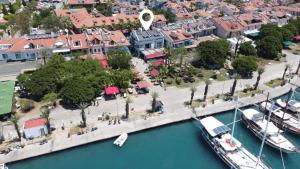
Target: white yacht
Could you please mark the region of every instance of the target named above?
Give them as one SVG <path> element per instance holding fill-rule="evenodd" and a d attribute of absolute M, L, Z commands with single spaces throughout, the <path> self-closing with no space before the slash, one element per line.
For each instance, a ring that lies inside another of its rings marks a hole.
<path fill-rule="evenodd" d="M 265 110 L 265 108 L 268 112 L 272 111 L 271 120 L 275 125 L 283 130 L 285 130 L 292 133 L 300 135 L 300 123 L 299 119 L 292 115 L 284 112 L 281 108 L 275 105 L 271 106 L 273 105 L 269 102 L 263 102 L 260 104 L 260 108 L 263 110 Z"/>
<path fill-rule="evenodd" d="M 6 163 L 0 163 L 0 169 L 8 169 L 8 167 L 4 164 Z"/>
<path fill-rule="evenodd" d="M 122 134 L 112 143 L 120 147 L 122 147 L 125 142 L 127 139 L 128 138 L 128 134 L 126 133 L 124 133 Z"/>
<path fill-rule="evenodd" d="M 285 137 L 284 137 L 282 133 L 283 131 L 281 130 L 277 127 L 270 121 L 266 130 L 266 128 L 268 121 L 265 119 L 264 114 L 254 109 L 247 109 L 243 111 L 242 112 L 242 120 L 247 127 L 256 136 L 262 140 L 264 136 L 264 133 L 267 132 L 266 139 L 266 143 L 270 146 L 279 150 L 280 150 L 281 148 L 282 152 L 289 153 L 294 153 L 298 152 L 297 148 L 294 145 L 294 144 Z"/>
<path fill-rule="evenodd" d="M 300 102 L 299 102 L 295 100 L 291 100 L 289 101 L 288 101 L 287 105 L 287 109 L 292 112 L 295 113 L 296 113 L 300 112 Z M 286 102 L 282 99 L 277 99 L 276 102 L 280 107 L 284 108 L 286 106 Z"/>
<path fill-rule="evenodd" d="M 203 126 L 201 130 L 202 130 L 202 134 L 205 139 L 210 146 L 216 153 L 230 168 L 235 169 L 248 169 L 252 168 L 261 169 L 270 169 L 270 167 L 265 164 L 262 160 L 260 160 L 252 154 L 235 138 L 229 133 L 230 128 L 223 124 L 212 116 L 210 116 L 200 120 L 201 125 Z"/>

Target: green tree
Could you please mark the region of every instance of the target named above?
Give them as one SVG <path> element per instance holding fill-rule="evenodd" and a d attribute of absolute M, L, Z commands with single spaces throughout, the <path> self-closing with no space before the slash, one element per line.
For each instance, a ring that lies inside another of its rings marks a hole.
<path fill-rule="evenodd" d="M 132 103 L 132 100 L 129 96 L 126 100 L 125 109 L 126 115 L 125 116 L 126 120 L 129 116 L 129 112 L 130 108 L 129 109 L 129 104 Z"/>
<path fill-rule="evenodd" d="M 15 14 L 15 11 L 13 7 L 12 3 L 9 3 L 9 11 L 11 14 Z"/>
<path fill-rule="evenodd" d="M 65 103 L 78 106 L 80 108 L 81 112 L 82 121 L 83 121 L 82 127 L 86 127 L 86 117 L 84 109 L 90 104 L 95 97 L 95 91 L 91 87 L 87 80 L 81 79 L 70 79 L 61 90 L 61 91 L 60 95 L 64 102 Z"/>
<path fill-rule="evenodd" d="M 109 74 L 109 76 L 111 83 L 110 85 L 114 85 L 119 87 L 125 89 L 129 87 L 129 82 L 134 78 L 134 74 L 129 70 L 111 70 Z"/>
<path fill-rule="evenodd" d="M 112 69 L 129 69 L 130 67 L 130 63 L 131 57 L 126 51 L 122 50 L 115 50 L 110 52 L 109 52 L 107 56 L 108 57 L 109 65 L 110 65 Z"/>
<path fill-rule="evenodd" d="M 229 43 L 222 39 L 221 40 L 207 41 L 199 43 L 199 44 L 197 48 L 198 55 L 196 59 L 200 62 L 198 64 L 208 68 L 218 68 L 222 67 L 224 63 L 227 56 L 227 54 L 229 50 Z"/>
<path fill-rule="evenodd" d="M 50 93 L 49 93 L 43 96 L 42 100 L 44 100 L 42 101 L 48 104 L 54 105 L 54 104 L 58 97 L 58 94 L 53 92 L 52 92 Z"/>
<path fill-rule="evenodd" d="M 3 3 L 2 5 L 2 13 L 5 15 L 9 14 L 8 13 L 8 12 L 5 5 Z"/>
<path fill-rule="evenodd" d="M 34 104 L 32 100 L 26 99 L 20 99 L 20 108 L 23 112 L 27 112 L 34 108 Z"/>
<path fill-rule="evenodd" d="M 112 16 L 112 3 L 113 2 L 109 1 L 106 3 L 101 3 L 96 5 L 96 9 L 102 14 L 105 16 Z"/>
<path fill-rule="evenodd" d="M 179 67 L 182 67 L 182 65 L 184 57 L 186 57 L 187 53 L 188 53 L 186 48 L 177 48 L 174 50 L 174 54 L 175 52 L 176 54 L 179 59 Z"/>
<path fill-rule="evenodd" d="M 10 118 L 10 121 L 13 123 L 18 136 L 18 139 L 21 140 L 21 135 L 18 124 L 19 118 L 20 117 L 15 114 L 12 114 Z"/>
<path fill-rule="evenodd" d="M 261 77 L 262 73 L 266 70 L 262 67 L 259 67 L 257 73 L 258 71 L 258 74 L 256 82 L 254 86 L 254 90 L 257 90 Z"/>
<path fill-rule="evenodd" d="M 273 36 L 269 36 L 265 37 L 261 40 L 258 43 L 257 48 L 257 52 L 258 56 L 263 57 L 261 58 L 271 59 L 275 59 L 277 56 L 280 51 L 281 53 L 282 47 L 281 42 L 276 38 Z"/>
<path fill-rule="evenodd" d="M 30 33 L 31 23 L 31 15 L 30 11 L 25 8 L 24 10 L 17 14 L 12 16 L 13 17 L 9 19 L 8 24 L 12 27 L 13 31 L 13 33 L 15 33 L 19 31 L 22 35 L 24 34 L 28 34 Z"/>
<path fill-rule="evenodd" d="M 192 104 L 195 92 L 197 91 L 197 88 L 194 86 L 190 88 L 191 93 L 190 104 L 191 106 Z"/>
<path fill-rule="evenodd" d="M 265 25 L 264 25 L 261 27 L 259 36 L 261 40 L 265 38 L 265 37 L 272 36 L 278 40 L 276 41 L 282 42 L 283 38 L 280 28 L 276 25 L 272 24 L 267 24 Z"/>
<path fill-rule="evenodd" d="M 208 92 L 209 86 L 211 83 L 211 79 L 210 81 L 209 79 L 205 81 L 205 87 L 204 94 L 203 101 L 206 101 L 207 96 Z"/>
<path fill-rule="evenodd" d="M 248 77 L 252 76 L 252 72 L 257 70 L 258 66 L 257 61 L 256 63 L 256 58 L 252 56 L 240 56 L 234 60 L 232 64 L 233 67 L 236 72 L 243 77 Z"/>
<path fill-rule="evenodd" d="M 155 112 L 157 99 L 158 99 L 159 95 L 157 92 L 153 92 L 151 95 L 152 98 L 151 107 L 152 112 Z"/>
<path fill-rule="evenodd" d="M 288 29 L 293 35 L 297 35 L 298 34 L 298 30 L 295 24 L 290 23 L 285 25 L 281 28 Z"/>
<path fill-rule="evenodd" d="M 43 107 L 42 109 L 41 107 L 41 113 L 43 118 L 46 119 L 46 124 L 48 131 L 49 134 L 51 134 L 50 121 L 50 111 L 47 107 Z"/>
<path fill-rule="evenodd" d="M 257 52 L 255 48 L 252 44 L 251 42 L 245 42 L 241 44 L 239 49 L 239 53 L 246 56 L 256 56 L 256 52 Z"/>
<path fill-rule="evenodd" d="M 285 28 L 281 28 L 281 30 L 282 36 L 284 41 L 289 41 L 293 39 L 294 35 L 293 34 L 289 29 Z"/>
<path fill-rule="evenodd" d="M 152 7 L 151 12 L 152 10 L 155 15 L 164 15 L 164 16 L 166 19 L 168 23 L 172 23 L 175 22 L 175 17 L 176 17 L 172 12 L 172 11 L 168 9 L 166 10 L 167 9 L 162 9 L 153 8 Z"/>

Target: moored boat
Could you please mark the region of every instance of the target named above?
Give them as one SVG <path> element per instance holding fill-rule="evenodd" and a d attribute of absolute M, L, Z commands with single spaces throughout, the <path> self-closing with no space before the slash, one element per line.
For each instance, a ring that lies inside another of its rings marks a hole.
<path fill-rule="evenodd" d="M 280 98 L 276 100 L 276 104 L 280 106 L 281 108 L 285 108 L 286 105 L 287 107 L 287 109 L 293 113 L 297 113 L 300 112 L 300 102 L 299 102 L 296 100 L 289 100 L 287 104 L 286 103 L 283 99 Z"/>
<path fill-rule="evenodd" d="M 8 169 L 8 167 L 4 164 L 6 163 L 0 163 L 0 169 Z"/>
<path fill-rule="evenodd" d="M 115 140 L 113 144 L 118 145 L 116 146 L 122 147 L 126 140 L 127 140 L 128 136 L 128 134 L 126 133 L 121 134 L 116 140 Z"/>
<path fill-rule="evenodd" d="M 243 122 L 252 133 L 260 139 L 263 140 L 265 132 L 266 132 L 266 138 L 265 140 L 266 144 L 274 148 L 286 153 L 294 153 L 298 152 L 298 150 L 291 141 L 286 138 L 282 134 L 283 131 L 281 130 L 277 127 L 270 121 L 268 125 L 268 121 L 264 118 L 264 114 L 254 109 L 247 109 L 243 111 L 242 112 L 242 120 Z M 267 125 L 267 130 L 266 128 Z"/>
<path fill-rule="evenodd" d="M 202 134 L 205 140 L 216 153 L 230 168 L 237 169 L 247 169 L 251 168 L 262 169 L 270 169 L 270 167 L 265 164 L 262 160 L 260 160 L 252 154 L 235 138 L 229 133 L 230 128 L 225 125 L 213 117 L 209 116 L 200 120 L 202 126 L 201 131 L 202 129 Z"/>
<path fill-rule="evenodd" d="M 283 130 L 296 134 L 300 135 L 300 121 L 296 117 L 284 112 L 281 108 L 275 105 L 271 106 L 273 105 L 269 102 L 263 102 L 260 104 L 260 108 L 263 110 L 267 110 L 268 112 L 272 111 L 271 117 L 271 121 L 278 127 Z"/>

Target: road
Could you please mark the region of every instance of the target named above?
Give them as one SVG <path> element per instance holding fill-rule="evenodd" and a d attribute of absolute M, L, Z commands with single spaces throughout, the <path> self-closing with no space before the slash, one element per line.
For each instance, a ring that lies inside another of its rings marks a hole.
<path fill-rule="evenodd" d="M 9 79 L 12 80 L 20 73 L 22 69 L 27 69 L 36 68 L 40 66 L 39 61 L 33 61 L 19 62 L 21 61 L 15 62 L 9 62 L 7 63 L 3 61 L 0 61 L 0 80 L 4 80 L 9 77 L 13 79 Z"/>

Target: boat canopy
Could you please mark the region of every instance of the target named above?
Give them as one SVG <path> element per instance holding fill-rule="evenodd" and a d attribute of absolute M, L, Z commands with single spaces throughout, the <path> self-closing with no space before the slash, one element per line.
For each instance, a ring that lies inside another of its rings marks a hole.
<path fill-rule="evenodd" d="M 297 108 L 298 107 L 300 107 L 300 103 L 298 101 L 294 100 L 291 100 L 287 103 L 291 106 L 293 106 Z"/>
<path fill-rule="evenodd" d="M 282 109 L 278 106 L 274 104 L 273 105 L 269 102 L 265 103 L 267 102 L 262 102 L 261 105 L 262 108 L 265 108 L 265 106 L 267 110 L 273 112 L 275 112 L 280 110 Z"/>
<path fill-rule="evenodd" d="M 259 120 L 263 118 L 263 113 L 260 112 L 254 109 L 247 109 L 242 112 L 242 113 L 246 118 L 250 120 L 255 121 Z"/>
<path fill-rule="evenodd" d="M 200 121 L 203 126 L 212 137 L 214 137 L 221 134 L 228 133 L 226 132 L 230 131 L 230 128 L 225 125 L 215 118 L 211 116 L 204 118 L 200 120 Z"/>

